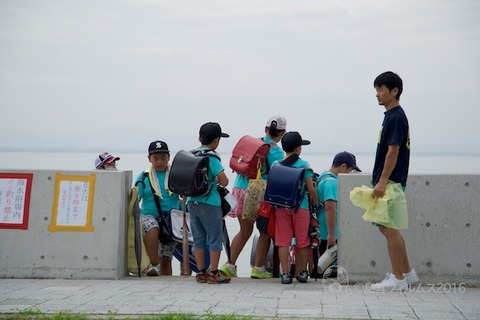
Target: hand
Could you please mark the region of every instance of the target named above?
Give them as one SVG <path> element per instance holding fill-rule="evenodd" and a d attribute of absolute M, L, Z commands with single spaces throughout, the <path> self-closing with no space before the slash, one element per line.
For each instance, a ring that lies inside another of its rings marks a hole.
<path fill-rule="evenodd" d="M 334 235 L 329 234 L 327 237 L 327 249 L 335 245 L 336 244 L 336 240 Z"/>
<path fill-rule="evenodd" d="M 372 195 L 373 198 L 380 198 L 384 196 L 385 194 L 387 183 L 385 182 L 378 182 L 375 186 Z"/>

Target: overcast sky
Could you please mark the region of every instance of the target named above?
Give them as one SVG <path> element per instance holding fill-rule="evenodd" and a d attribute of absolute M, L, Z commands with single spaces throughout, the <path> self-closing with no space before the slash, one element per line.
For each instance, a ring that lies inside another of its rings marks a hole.
<path fill-rule="evenodd" d="M 165 140 L 173 150 L 198 147 L 198 129 L 203 122 L 217 121 L 232 138 L 223 140 L 219 151 L 229 151 L 243 134 L 262 136 L 265 122 L 272 114 L 283 114 L 288 120 L 288 130 L 299 131 L 304 138 L 313 141 L 308 152 L 329 152 L 344 149 L 353 152 L 373 152 L 385 109 L 377 104 L 372 80 L 380 73 L 391 69 L 404 79 L 404 92 L 400 101 L 410 120 L 413 152 L 480 152 L 480 105 L 477 99 L 480 87 L 480 0 L 355 0 L 347 1 L 283 0 L 167 1 L 156 0 L 128 1 L 0 0 L 0 147 L 68 147 L 106 150 L 127 149 L 144 150 L 153 139 Z"/>

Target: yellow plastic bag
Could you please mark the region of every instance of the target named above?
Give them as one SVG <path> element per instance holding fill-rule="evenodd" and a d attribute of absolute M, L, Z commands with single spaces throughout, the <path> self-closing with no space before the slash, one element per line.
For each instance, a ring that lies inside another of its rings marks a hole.
<path fill-rule="evenodd" d="M 404 192 L 400 183 L 388 183 L 385 195 L 381 198 L 372 198 L 373 188 L 365 186 L 354 188 L 350 193 L 350 199 L 353 205 L 365 209 L 366 211 L 362 217 L 366 221 L 372 222 L 394 229 L 408 229 L 408 219 L 407 204 Z"/>
<path fill-rule="evenodd" d="M 257 217 L 257 213 L 259 209 L 261 200 L 263 200 L 266 188 L 267 181 L 261 179 L 261 172 L 259 168 L 256 179 L 250 179 L 249 182 L 247 192 L 244 203 L 244 207 L 242 215 L 242 219 L 248 219 L 255 220 Z"/>

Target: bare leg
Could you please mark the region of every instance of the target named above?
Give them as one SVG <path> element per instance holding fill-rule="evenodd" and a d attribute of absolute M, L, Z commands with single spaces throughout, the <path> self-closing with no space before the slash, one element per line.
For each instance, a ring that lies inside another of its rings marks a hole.
<path fill-rule="evenodd" d="M 220 251 L 216 251 L 210 250 L 210 269 L 213 270 L 217 270 L 218 268 L 219 261 L 221 252 Z"/>
<path fill-rule="evenodd" d="M 387 246 L 392 268 L 392 272 L 397 279 L 403 279 L 403 273 L 408 273 L 411 269 L 407 255 L 405 243 L 402 235 L 399 230 L 388 228 L 380 225 L 380 231 L 383 233 L 387 240 Z"/>
<path fill-rule="evenodd" d="M 256 253 L 254 267 L 263 267 L 265 264 L 266 259 L 270 248 L 271 238 L 269 235 L 262 232 L 261 231 L 258 240 L 257 239 Z"/>
<path fill-rule="evenodd" d="M 284 273 L 289 273 L 288 262 L 289 251 L 289 247 L 287 246 L 279 246 L 278 249 L 279 258 L 283 274 Z"/>
<path fill-rule="evenodd" d="M 158 232 L 159 232 L 158 228 L 152 228 L 147 232 L 143 238 L 145 246 L 145 248 L 151 264 L 154 265 L 158 264 L 159 259 L 158 254 L 159 243 L 158 236 Z"/>
<path fill-rule="evenodd" d="M 242 217 L 237 217 L 240 225 L 240 231 L 236 234 L 231 243 L 231 251 L 229 264 L 235 265 L 238 258 L 246 243 L 250 237 L 253 231 L 253 226 L 252 222 L 247 219 L 242 219 Z"/>
<path fill-rule="evenodd" d="M 160 274 L 163 275 L 172 275 L 172 261 L 168 259 L 165 259 L 161 257 L 159 257 L 160 270 Z"/>
<path fill-rule="evenodd" d="M 309 247 L 299 248 L 297 246 L 296 250 L 295 261 L 295 276 L 297 276 L 300 272 L 302 270 L 306 271 L 308 258 L 310 252 Z"/>
<path fill-rule="evenodd" d="M 205 268 L 205 250 L 203 249 L 197 249 L 193 251 L 194 253 L 195 259 L 197 264 L 197 268 L 200 270 L 206 269 Z"/>

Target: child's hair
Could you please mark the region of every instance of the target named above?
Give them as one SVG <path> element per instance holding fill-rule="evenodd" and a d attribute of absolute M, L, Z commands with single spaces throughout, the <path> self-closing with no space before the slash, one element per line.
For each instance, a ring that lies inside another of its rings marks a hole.
<path fill-rule="evenodd" d="M 283 130 L 277 129 L 277 123 L 276 121 L 272 121 L 269 127 L 267 127 L 269 135 L 274 138 L 276 138 L 282 135 L 286 130 Z"/>
<path fill-rule="evenodd" d="M 212 143 L 215 138 L 203 136 L 200 136 L 199 139 L 201 144 L 204 145 L 208 145 Z"/>
<path fill-rule="evenodd" d="M 402 80 L 398 75 L 391 71 L 388 71 L 383 73 L 376 77 L 374 81 L 374 87 L 379 87 L 383 85 L 389 89 L 390 91 L 395 88 L 397 88 L 398 92 L 395 99 L 399 100 L 400 96 L 403 91 L 403 84 Z"/>

